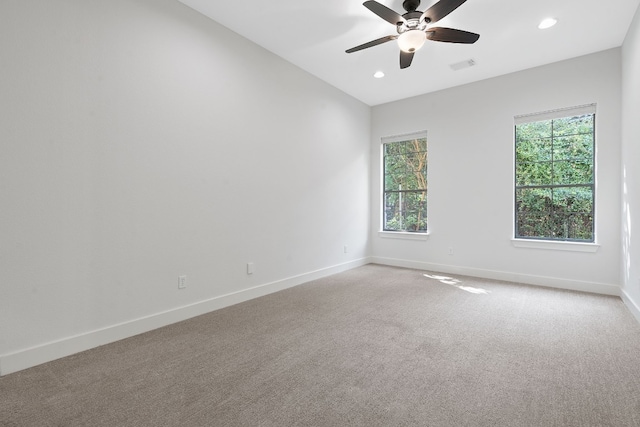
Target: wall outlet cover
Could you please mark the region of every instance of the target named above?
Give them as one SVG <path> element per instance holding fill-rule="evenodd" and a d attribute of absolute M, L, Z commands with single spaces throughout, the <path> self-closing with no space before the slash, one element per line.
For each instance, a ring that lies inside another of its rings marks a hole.
<path fill-rule="evenodd" d="M 187 285 L 187 277 L 186 275 L 182 275 L 178 277 L 178 288 L 181 289 L 185 289 Z"/>

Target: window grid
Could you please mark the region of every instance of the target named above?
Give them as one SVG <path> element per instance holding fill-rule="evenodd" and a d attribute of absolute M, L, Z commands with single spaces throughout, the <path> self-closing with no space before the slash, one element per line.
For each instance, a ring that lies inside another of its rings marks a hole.
<path fill-rule="evenodd" d="M 383 145 L 383 222 L 382 227 L 383 231 L 420 232 L 424 234 L 427 230 L 427 142 L 425 137 L 386 142 Z"/>
<path fill-rule="evenodd" d="M 522 123 L 515 126 L 516 158 L 515 163 L 515 237 L 530 239 L 591 242 L 595 240 L 594 225 L 595 201 L 595 113 L 534 122 Z M 550 136 L 521 140 L 518 131 L 527 125 L 534 127 L 550 123 Z M 565 133 L 555 127 L 558 122 L 565 125 L 582 120 L 587 122 L 587 131 Z M 539 146 L 534 155 L 543 157 L 534 161 L 519 161 L 524 157 L 518 144 L 529 144 L 535 146 L 537 142 Z M 544 165 L 548 165 L 548 173 L 535 177 L 549 182 L 538 182 L 523 172 L 528 168 L 533 169 L 539 165 L 544 170 Z M 578 178 L 582 174 L 588 178 L 578 182 L 567 182 Z M 532 209 L 523 209 L 526 200 Z M 548 153 L 544 149 L 545 139 L 548 145 Z M 572 209 L 575 202 L 578 209 Z M 579 156 L 581 148 L 584 154 Z M 585 149 L 589 156 L 584 156 Z M 573 149 L 572 155 L 567 154 Z"/>

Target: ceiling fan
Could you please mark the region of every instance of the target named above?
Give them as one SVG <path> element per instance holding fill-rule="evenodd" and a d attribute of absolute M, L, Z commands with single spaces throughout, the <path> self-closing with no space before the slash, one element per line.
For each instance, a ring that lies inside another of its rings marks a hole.
<path fill-rule="evenodd" d="M 346 50 L 346 54 L 372 47 L 396 39 L 400 48 L 400 69 L 410 67 L 415 52 L 420 49 L 427 39 L 434 41 L 470 44 L 475 43 L 479 38 L 479 34 L 456 29 L 441 27 L 430 27 L 429 24 L 435 23 L 449 14 L 467 0 L 441 0 L 422 13 L 416 9 L 420 6 L 420 0 L 406 0 L 402 3 L 406 13 L 401 15 L 374 0 L 364 1 L 363 5 L 377 15 L 391 24 L 396 25 L 397 35 L 389 35 Z"/>

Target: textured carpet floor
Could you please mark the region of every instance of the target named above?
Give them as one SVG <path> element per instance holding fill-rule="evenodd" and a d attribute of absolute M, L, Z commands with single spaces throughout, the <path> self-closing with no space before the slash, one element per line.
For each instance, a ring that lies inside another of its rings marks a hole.
<path fill-rule="evenodd" d="M 180 323 L 0 378 L 0 426 L 640 426 L 640 327 L 619 298 L 527 286 L 461 276 L 442 277 L 434 273 L 375 265 L 369 265 L 221 310 Z"/>

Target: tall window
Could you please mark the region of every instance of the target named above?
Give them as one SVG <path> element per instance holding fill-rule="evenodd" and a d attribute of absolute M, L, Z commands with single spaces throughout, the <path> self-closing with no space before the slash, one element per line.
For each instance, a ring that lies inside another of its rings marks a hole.
<path fill-rule="evenodd" d="M 521 238 L 568 241 L 594 242 L 595 119 L 595 104 L 574 108 L 526 116 L 515 117 L 515 238 Z"/>
<path fill-rule="evenodd" d="M 383 138 L 383 159 L 384 175 L 383 208 L 383 230 L 388 231 L 427 232 L 427 145 L 426 132 L 390 138 Z"/>

